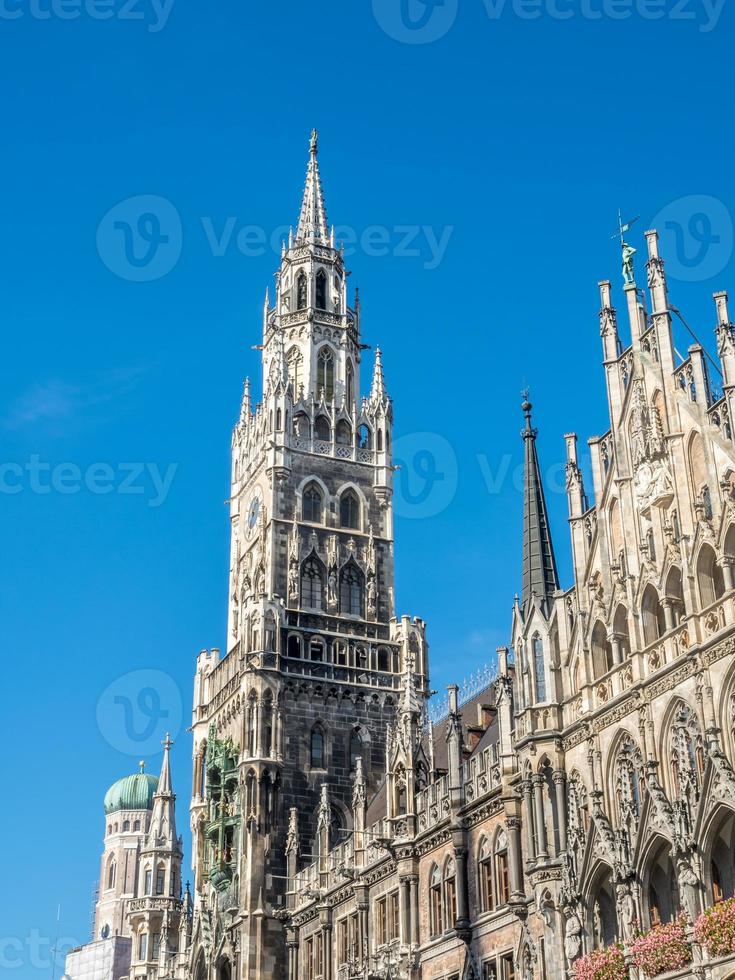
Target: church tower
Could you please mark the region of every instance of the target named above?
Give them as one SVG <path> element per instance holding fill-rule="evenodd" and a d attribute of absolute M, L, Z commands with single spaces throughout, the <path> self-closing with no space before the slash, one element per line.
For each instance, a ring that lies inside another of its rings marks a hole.
<path fill-rule="evenodd" d="M 328 226 L 315 131 L 311 138 L 305 188 L 297 227 L 284 243 L 272 302 L 267 290 L 261 327 L 262 399 L 256 406 L 247 380 L 232 440 L 231 549 L 227 651 L 223 658 L 217 650 L 200 654 L 195 685 L 192 825 L 195 839 L 196 905 L 193 952 L 196 980 L 219 976 L 221 962 L 243 979 L 285 975 L 286 853 L 309 855 L 340 842 L 352 827 L 354 780 L 359 770 L 369 797 L 385 773 L 387 731 L 395 724 L 408 664 L 420 711 L 429 687 L 424 623 L 394 614 L 392 474 L 392 404 L 387 392 L 381 353 L 376 348 L 370 389 L 362 396 L 361 375 L 364 350 L 358 295 L 350 303 L 343 252 Z"/>

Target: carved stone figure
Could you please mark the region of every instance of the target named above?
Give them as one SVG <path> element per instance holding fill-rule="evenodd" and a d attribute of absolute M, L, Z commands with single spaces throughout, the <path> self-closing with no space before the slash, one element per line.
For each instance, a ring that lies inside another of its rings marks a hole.
<path fill-rule="evenodd" d="M 579 918 L 575 912 L 571 911 L 566 920 L 564 944 L 566 958 L 569 965 L 578 957 L 581 950 L 582 942 L 581 938 L 582 926 Z"/>

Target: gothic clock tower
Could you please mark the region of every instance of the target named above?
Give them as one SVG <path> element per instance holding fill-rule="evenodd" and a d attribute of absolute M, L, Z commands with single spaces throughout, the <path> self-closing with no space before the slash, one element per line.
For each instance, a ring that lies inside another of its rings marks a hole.
<path fill-rule="evenodd" d="M 192 815 L 195 844 L 196 897 L 193 966 L 197 980 L 219 976 L 217 963 L 226 963 L 237 978 L 284 976 L 286 959 L 286 863 L 310 860 L 328 808 L 330 844 L 340 843 L 351 831 L 353 782 L 359 768 L 372 794 L 385 776 L 385 743 L 408 671 L 423 703 L 429 687 L 424 623 L 394 614 L 392 475 L 392 403 L 387 394 L 380 351 L 376 348 L 369 394 L 361 396 L 362 344 L 359 301 L 349 302 L 343 251 L 328 227 L 314 132 L 311 138 L 306 184 L 297 229 L 289 235 L 276 276 L 274 304 L 266 291 L 262 328 L 262 401 L 254 406 L 248 380 L 232 441 L 231 550 L 227 652 L 204 651 L 198 660 L 193 724 L 195 768 Z"/>

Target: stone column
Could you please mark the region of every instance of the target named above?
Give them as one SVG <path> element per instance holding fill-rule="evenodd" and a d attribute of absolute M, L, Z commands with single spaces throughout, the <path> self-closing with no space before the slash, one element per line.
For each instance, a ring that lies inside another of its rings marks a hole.
<path fill-rule="evenodd" d="M 534 818 L 532 788 L 532 782 L 530 778 L 523 780 L 522 791 L 526 816 L 527 840 L 527 849 L 528 859 L 532 861 L 537 857 L 537 851 L 534 830 Z"/>
<path fill-rule="evenodd" d="M 412 875 L 410 878 L 410 908 L 411 912 L 410 919 L 410 936 L 412 945 L 419 945 L 419 891 L 418 887 L 419 883 L 418 875 Z"/>
<path fill-rule="evenodd" d="M 622 663 L 624 658 L 623 657 L 622 647 L 620 635 L 614 632 L 610 632 L 608 635 L 608 639 L 611 645 L 614 666 Z"/>
<path fill-rule="evenodd" d="M 727 593 L 735 588 L 735 559 L 725 555 L 719 562 L 723 575 L 725 590 Z"/>
<path fill-rule="evenodd" d="M 560 852 L 566 851 L 567 847 L 567 824 L 566 775 L 563 770 L 556 770 L 553 774 L 553 778 L 555 789 L 556 806 L 558 823 L 559 847 Z"/>
<path fill-rule="evenodd" d="M 509 865 L 511 884 L 511 897 L 516 900 L 524 897 L 524 883 L 522 865 L 521 842 L 521 820 L 516 816 L 509 816 L 506 821 L 509 839 Z"/>
<path fill-rule="evenodd" d="M 544 782 L 543 778 L 540 774 L 536 774 L 532 777 L 534 796 L 534 813 L 536 830 L 537 848 L 537 857 L 546 859 L 548 855 L 545 824 L 544 817 L 543 786 Z"/>
<path fill-rule="evenodd" d="M 457 906 L 457 920 L 454 926 L 460 930 L 469 929 L 469 904 L 467 870 L 467 848 L 462 844 L 454 844 L 455 855 Z"/>
<path fill-rule="evenodd" d="M 256 754 L 258 758 L 265 758 L 265 746 L 264 742 L 265 728 L 265 720 L 264 716 L 265 710 L 265 705 L 262 698 L 258 698 L 257 705 L 257 726 L 256 730 L 257 734 L 256 744 Z"/>
<path fill-rule="evenodd" d="M 324 980 L 331 980 L 332 976 L 332 964 L 333 960 L 332 941 L 332 929 L 331 924 L 327 925 L 325 924 L 322 931 L 323 967 L 322 973 Z"/>
<path fill-rule="evenodd" d="M 400 940 L 402 945 L 408 945 L 410 942 L 411 920 L 410 878 L 406 877 L 400 877 Z"/>
<path fill-rule="evenodd" d="M 670 597 L 665 596 L 661 598 L 661 605 L 664 611 L 664 615 L 666 631 L 668 632 L 672 630 L 676 627 L 676 622 L 674 604 L 675 600 Z"/>

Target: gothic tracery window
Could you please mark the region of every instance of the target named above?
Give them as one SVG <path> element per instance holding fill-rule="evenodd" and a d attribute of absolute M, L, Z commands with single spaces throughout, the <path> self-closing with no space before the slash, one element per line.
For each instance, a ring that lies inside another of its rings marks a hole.
<path fill-rule="evenodd" d="M 621 825 L 629 828 L 632 832 L 636 834 L 641 808 L 641 783 L 642 759 L 640 750 L 630 736 L 626 736 L 623 740 L 617 754 L 615 770 L 615 788 Z"/>
<path fill-rule="evenodd" d="M 483 911 L 491 911 L 494 907 L 493 862 L 492 848 L 489 841 L 486 838 L 481 844 L 479 852 L 478 868 L 479 888 L 481 907 Z"/>
<path fill-rule="evenodd" d="M 305 489 L 302 495 L 302 516 L 303 520 L 315 523 L 321 523 L 322 519 L 322 493 L 317 483 L 311 482 Z"/>
<path fill-rule="evenodd" d="M 543 643 L 540 636 L 537 632 L 532 639 L 532 649 L 534 676 L 536 691 L 536 701 L 541 702 L 546 701 L 547 695 Z"/>
<path fill-rule="evenodd" d="M 319 352 L 317 364 L 317 396 L 320 400 L 322 395 L 327 402 L 331 402 L 334 398 L 334 355 L 332 351 L 329 347 L 323 347 Z"/>
<path fill-rule="evenodd" d="M 310 767 L 322 769 L 325 768 L 324 737 L 324 733 L 320 726 L 315 726 L 312 730 L 310 740 Z"/>
<path fill-rule="evenodd" d="M 430 931 L 432 937 L 438 936 L 443 930 L 442 897 L 442 882 L 440 870 L 435 864 L 429 878 Z"/>
<path fill-rule="evenodd" d="M 307 305 L 307 280 L 306 275 L 303 270 L 298 273 L 296 284 L 296 308 L 299 310 L 305 309 Z"/>
<path fill-rule="evenodd" d="M 311 558 L 306 560 L 302 566 L 301 583 L 301 589 L 302 605 L 307 608 L 316 609 L 322 609 L 323 593 L 323 578 L 321 566 L 315 559 Z"/>
<path fill-rule="evenodd" d="M 358 498 L 355 492 L 351 490 L 347 490 L 341 495 L 340 502 L 340 525 L 344 528 L 355 529 L 359 529 L 360 525 L 360 506 Z"/>
<path fill-rule="evenodd" d="M 316 308 L 322 310 L 326 310 L 327 306 L 327 276 L 323 270 L 319 270 L 316 276 Z"/>
<path fill-rule="evenodd" d="M 342 570 L 340 574 L 340 608 L 343 613 L 355 616 L 362 616 L 364 612 L 363 594 L 364 595 L 362 574 L 353 562 L 349 562 Z"/>
<path fill-rule="evenodd" d="M 696 712 L 687 704 L 682 703 L 676 710 L 670 734 L 670 755 L 674 797 L 687 798 L 693 805 L 697 801 L 704 768 L 704 745 Z"/>

